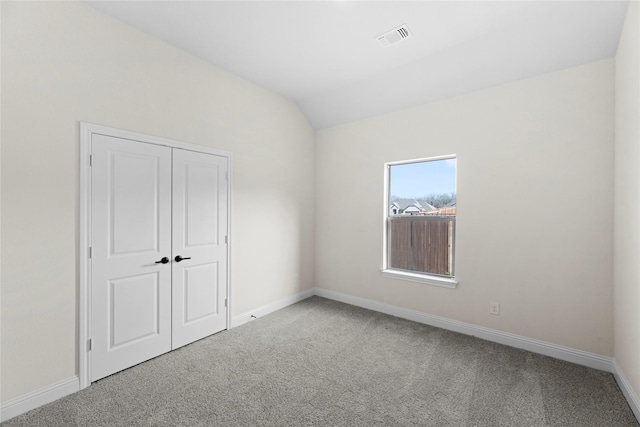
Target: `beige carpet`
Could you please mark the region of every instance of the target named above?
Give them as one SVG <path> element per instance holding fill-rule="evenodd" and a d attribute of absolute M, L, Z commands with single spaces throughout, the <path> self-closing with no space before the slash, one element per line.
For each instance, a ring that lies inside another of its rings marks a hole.
<path fill-rule="evenodd" d="M 177 426 L 580 426 L 639 426 L 611 374 L 584 367 L 317 297 L 314 297 L 237 328 L 223 332 L 99 381 L 87 389 L 8 421 L 2 426 Z"/>

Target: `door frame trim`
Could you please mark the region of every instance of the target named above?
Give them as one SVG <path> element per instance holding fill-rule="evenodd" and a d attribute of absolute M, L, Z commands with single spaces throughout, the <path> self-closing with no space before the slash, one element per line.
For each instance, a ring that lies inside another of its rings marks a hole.
<path fill-rule="evenodd" d="M 97 134 L 137 141 L 191 151 L 215 155 L 226 158 L 228 171 L 227 182 L 228 189 L 227 194 L 227 278 L 226 282 L 227 302 L 227 310 L 226 329 L 231 329 L 231 309 L 232 305 L 231 290 L 232 274 L 231 270 L 232 218 L 232 191 L 233 185 L 232 152 L 155 136 L 80 121 L 80 166 L 79 189 L 79 217 L 78 250 L 77 254 L 78 264 L 78 311 L 77 315 L 78 333 L 77 349 L 78 359 L 78 373 L 80 389 L 84 389 L 90 385 L 90 366 L 91 360 L 88 343 L 91 336 L 91 264 L 89 258 L 91 243 L 91 174 L 90 163 L 92 134 Z"/>

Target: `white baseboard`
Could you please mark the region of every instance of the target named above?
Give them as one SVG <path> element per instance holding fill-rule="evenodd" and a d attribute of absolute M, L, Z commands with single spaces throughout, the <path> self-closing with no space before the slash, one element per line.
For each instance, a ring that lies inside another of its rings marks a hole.
<path fill-rule="evenodd" d="M 78 375 L 39 389 L 0 403 L 0 422 L 5 421 L 28 411 L 49 403 L 80 390 L 80 381 Z M 276 311 L 294 303 L 301 301 L 314 295 L 314 289 L 310 289 L 278 301 L 264 306 L 243 314 L 232 319 L 231 327 L 239 326 L 251 320 L 253 315 L 256 318 L 261 317 Z"/>
<path fill-rule="evenodd" d="M 636 417 L 640 420 L 640 401 L 621 370 L 613 358 L 496 330 L 403 308 L 320 288 L 313 288 L 232 318 L 231 327 L 237 327 L 252 320 L 266 315 L 315 295 L 383 313 L 456 332 L 474 336 L 479 338 L 544 355 L 600 370 L 613 373 L 616 380 Z M 15 398 L 0 404 L 0 421 L 4 421 L 80 390 L 79 377 L 75 376 L 51 385 Z"/>
<path fill-rule="evenodd" d="M 375 311 L 460 333 L 477 337 L 486 340 L 529 351 L 600 370 L 613 373 L 613 358 L 517 335 L 424 313 L 370 300 L 319 288 L 315 288 L 315 295 Z"/>
<path fill-rule="evenodd" d="M 634 414 L 637 420 L 640 422 L 640 400 L 638 396 L 633 389 L 628 381 L 621 368 L 618 364 L 615 358 L 613 362 L 614 369 L 613 373 L 617 383 L 626 399 Z"/>
<path fill-rule="evenodd" d="M 0 404 L 0 423 L 26 412 L 59 399 L 65 396 L 76 392 L 80 390 L 79 377 L 74 376 L 50 385 L 14 398 Z"/>
<path fill-rule="evenodd" d="M 315 295 L 315 289 L 312 288 L 281 300 L 258 308 L 239 315 L 232 318 L 231 327 L 232 328 L 242 325 L 252 320 L 269 314 Z"/>

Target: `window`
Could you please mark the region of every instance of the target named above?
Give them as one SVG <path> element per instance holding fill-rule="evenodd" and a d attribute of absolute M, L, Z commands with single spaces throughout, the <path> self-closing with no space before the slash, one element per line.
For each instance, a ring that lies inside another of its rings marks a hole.
<path fill-rule="evenodd" d="M 454 276 L 456 217 L 457 210 L 456 189 L 456 168 L 457 164 L 455 155 L 441 157 L 386 163 L 385 186 L 385 245 L 382 275 L 387 276 L 454 288 L 457 283 Z"/>

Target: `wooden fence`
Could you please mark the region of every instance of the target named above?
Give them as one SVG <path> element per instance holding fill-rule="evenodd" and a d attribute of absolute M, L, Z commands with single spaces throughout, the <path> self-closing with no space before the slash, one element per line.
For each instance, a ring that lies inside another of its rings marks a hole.
<path fill-rule="evenodd" d="M 388 237 L 389 251 L 389 267 L 394 268 L 447 276 L 453 276 L 453 250 L 455 227 L 455 217 L 411 216 L 398 216 L 389 218 L 389 233 Z"/>

